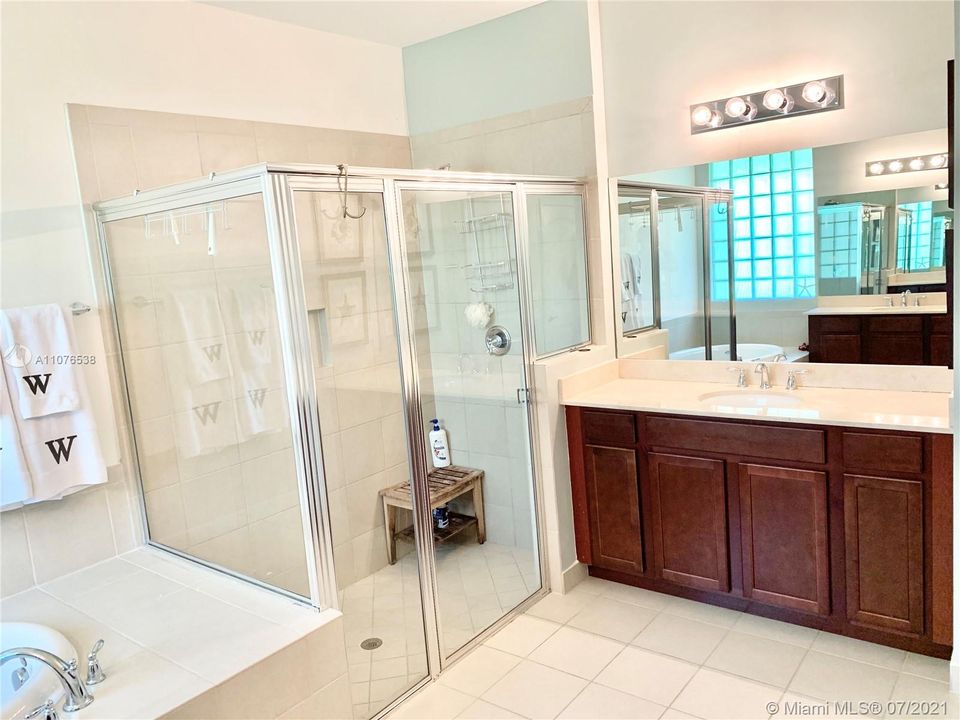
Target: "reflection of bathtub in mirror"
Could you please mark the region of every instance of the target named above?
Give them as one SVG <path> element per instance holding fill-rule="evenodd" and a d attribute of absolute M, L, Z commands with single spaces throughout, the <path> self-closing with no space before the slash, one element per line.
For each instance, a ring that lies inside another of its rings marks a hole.
<path fill-rule="evenodd" d="M 57 703 L 63 695 L 63 690 L 59 679 L 53 670 L 37 660 L 28 657 L 24 663 L 18 658 L 5 663 L 0 674 L 0 718 L 21 718 L 50 698 Z M 68 640 L 61 633 L 51 628 L 33 623 L 5 622 L 0 624 L 0 641 L 4 650 L 17 647 L 30 647 L 48 651 L 68 661 L 78 658 L 76 651 Z"/>
<path fill-rule="evenodd" d="M 747 362 L 774 362 L 778 355 L 785 354 L 788 362 L 806 362 L 808 358 L 808 352 L 796 350 L 789 350 L 773 344 L 753 343 L 737 343 L 737 360 Z M 705 350 L 702 346 L 670 352 L 669 359 L 674 360 L 705 360 Z M 730 360 L 729 345 L 712 345 L 712 360 Z"/>

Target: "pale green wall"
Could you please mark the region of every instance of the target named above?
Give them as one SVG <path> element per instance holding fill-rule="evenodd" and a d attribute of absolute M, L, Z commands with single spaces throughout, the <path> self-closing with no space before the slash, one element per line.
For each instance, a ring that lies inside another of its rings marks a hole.
<path fill-rule="evenodd" d="M 587 96 L 592 94 L 589 42 L 586 3 L 581 0 L 553 0 L 469 28 L 404 48 L 403 55 L 409 134 L 415 135 Z"/>

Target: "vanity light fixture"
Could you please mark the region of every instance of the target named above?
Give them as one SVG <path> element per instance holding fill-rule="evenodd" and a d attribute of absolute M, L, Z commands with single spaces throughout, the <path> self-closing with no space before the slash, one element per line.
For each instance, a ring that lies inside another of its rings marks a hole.
<path fill-rule="evenodd" d="M 843 75 L 829 77 L 721 99 L 690 106 L 690 130 L 694 134 L 750 123 L 843 108 Z"/>
<path fill-rule="evenodd" d="M 949 165 L 949 155 L 945 152 L 926 155 L 919 155 L 883 160 L 870 161 L 865 164 L 865 171 L 867 176 L 876 176 L 909 172 L 943 169 Z"/>

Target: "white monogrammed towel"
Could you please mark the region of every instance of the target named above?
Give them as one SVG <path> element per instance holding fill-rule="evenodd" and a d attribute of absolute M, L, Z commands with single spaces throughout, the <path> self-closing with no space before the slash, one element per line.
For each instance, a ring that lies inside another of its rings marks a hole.
<path fill-rule="evenodd" d="M 11 401 L 21 418 L 27 419 L 77 410 L 80 405 L 77 374 L 73 363 L 76 355 L 66 317 L 61 307 L 55 303 L 0 311 L 0 343 L 9 375 L 12 379 Z"/>

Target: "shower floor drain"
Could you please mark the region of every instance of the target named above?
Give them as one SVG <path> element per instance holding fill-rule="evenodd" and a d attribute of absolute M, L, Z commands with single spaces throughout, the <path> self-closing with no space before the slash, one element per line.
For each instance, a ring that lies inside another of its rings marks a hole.
<path fill-rule="evenodd" d="M 368 638 L 364 640 L 360 643 L 360 647 L 365 650 L 374 650 L 380 647 L 384 642 L 379 638 L 374 637 L 372 638 Z"/>

